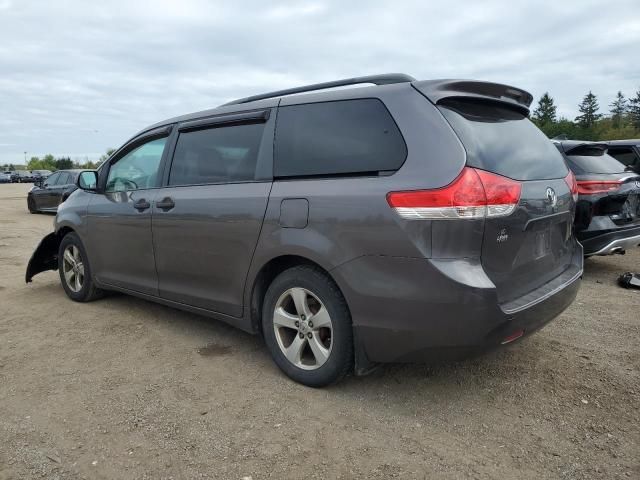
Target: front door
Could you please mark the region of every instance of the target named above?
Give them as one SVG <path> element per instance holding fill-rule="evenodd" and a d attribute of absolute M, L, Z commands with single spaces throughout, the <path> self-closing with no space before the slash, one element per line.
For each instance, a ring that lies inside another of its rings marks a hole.
<path fill-rule="evenodd" d="M 48 177 L 42 184 L 42 190 L 37 193 L 38 197 L 38 207 L 44 209 L 48 209 L 56 207 L 58 205 L 55 202 L 57 187 L 58 182 L 65 173 L 61 172 L 56 172 Z"/>
<path fill-rule="evenodd" d="M 159 190 L 153 208 L 153 235 L 160 296 L 170 300 L 238 317 L 242 315 L 242 302 L 245 281 L 260 232 L 271 186 L 271 180 L 260 178 L 261 165 L 272 161 L 273 127 L 266 128 L 265 118 L 260 118 L 237 124 L 209 125 L 203 128 L 180 131 L 169 173 L 166 180 L 167 186 Z"/>
<path fill-rule="evenodd" d="M 151 207 L 160 183 L 159 172 L 167 140 L 165 136 L 160 138 L 155 137 L 139 143 L 134 143 L 130 149 L 126 149 L 113 160 L 107 168 L 101 170 L 101 175 L 107 175 L 106 182 L 100 182 L 104 192 L 93 195 L 88 207 L 88 233 L 90 249 L 89 254 L 94 274 L 99 282 L 151 295 L 157 295 L 157 281 L 151 231 Z"/>

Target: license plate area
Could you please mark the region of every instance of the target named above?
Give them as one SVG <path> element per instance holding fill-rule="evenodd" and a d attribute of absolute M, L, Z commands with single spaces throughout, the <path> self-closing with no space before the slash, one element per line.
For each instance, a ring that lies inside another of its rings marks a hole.
<path fill-rule="evenodd" d="M 535 260 L 545 256 L 550 253 L 551 247 L 551 235 L 550 228 L 545 229 L 547 230 L 537 231 L 535 235 L 534 254 Z"/>

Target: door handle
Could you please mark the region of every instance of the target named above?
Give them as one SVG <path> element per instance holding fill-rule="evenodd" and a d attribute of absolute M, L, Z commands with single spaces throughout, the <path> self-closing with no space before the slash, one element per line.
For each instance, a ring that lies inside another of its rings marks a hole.
<path fill-rule="evenodd" d="M 134 208 L 140 212 L 141 212 L 150 208 L 151 207 L 150 203 L 145 200 L 146 199 L 140 199 L 134 203 Z"/>
<path fill-rule="evenodd" d="M 166 212 L 174 208 L 175 204 L 173 200 L 169 197 L 165 197 L 160 201 L 156 202 L 156 207 Z"/>

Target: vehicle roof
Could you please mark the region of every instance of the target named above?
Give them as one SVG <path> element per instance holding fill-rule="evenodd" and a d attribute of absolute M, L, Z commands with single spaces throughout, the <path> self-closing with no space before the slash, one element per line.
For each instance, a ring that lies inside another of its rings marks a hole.
<path fill-rule="evenodd" d="M 615 140 L 605 141 L 606 144 L 612 146 L 640 146 L 640 139 L 624 139 L 622 140 Z"/>
<path fill-rule="evenodd" d="M 158 122 L 138 132 L 132 137 L 125 144 L 146 132 L 177 123 L 233 113 L 272 108 L 278 106 L 281 100 L 287 105 L 358 98 L 373 97 L 388 94 L 399 88 L 414 87 L 421 92 L 435 104 L 444 98 L 461 97 L 498 101 L 516 108 L 527 113 L 533 97 L 524 90 L 497 83 L 472 80 L 447 79 L 418 81 L 405 74 L 382 74 L 335 81 L 278 91 L 237 100 L 217 107 L 174 117 Z M 383 83 L 370 86 L 361 86 L 381 79 Z M 332 84 L 337 86 L 316 89 L 315 87 Z M 260 100 L 250 100 L 260 96 Z"/>

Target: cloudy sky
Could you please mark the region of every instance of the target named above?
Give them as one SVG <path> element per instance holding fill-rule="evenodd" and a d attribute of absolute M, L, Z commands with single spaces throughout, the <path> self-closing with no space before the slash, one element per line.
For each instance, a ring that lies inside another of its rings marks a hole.
<path fill-rule="evenodd" d="M 537 98 L 547 90 L 556 99 L 560 114 L 574 118 L 580 98 L 590 89 L 599 97 L 601 108 L 606 110 L 619 89 L 629 96 L 640 89 L 640 1 L 460 1 L 456 0 L 404 1 L 292 1 L 288 2 L 189 0 L 172 1 L 0 0 L 0 162 L 22 162 L 24 155 L 67 154 L 75 158 L 95 158 L 107 148 L 117 146 L 142 127 L 168 117 L 215 106 L 231 99 L 271 90 L 346 77 L 385 72 L 406 72 L 420 79 L 457 77 L 491 80 L 523 87 Z"/>

